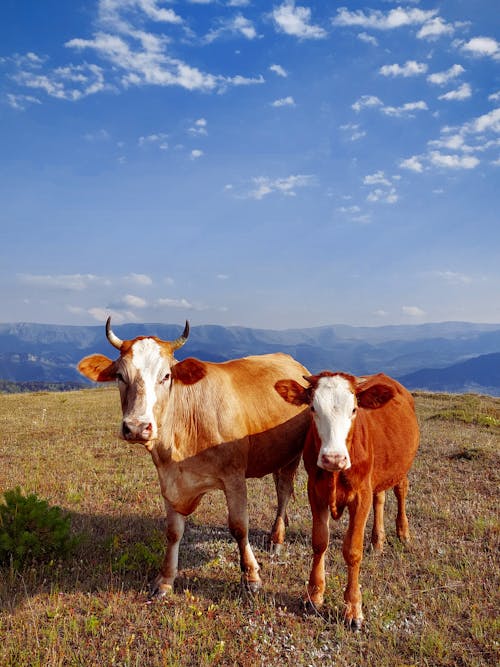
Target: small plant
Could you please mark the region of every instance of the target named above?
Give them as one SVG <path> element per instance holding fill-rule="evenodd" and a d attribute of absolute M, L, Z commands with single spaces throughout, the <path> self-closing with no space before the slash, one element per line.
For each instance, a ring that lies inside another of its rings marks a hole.
<path fill-rule="evenodd" d="M 38 498 L 35 493 L 24 497 L 19 487 L 4 493 L 4 504 L 0 504 L 0 565 L 11 564 L 16 569 L 20 569 L 24 565 L 33 561 L 57 559 L 66 556 L 76 544 L 77 538 L 70 536 L 70 517 L 63 514 L 62 509 L 57 506 L 50 507 L 47 502 Z"/>

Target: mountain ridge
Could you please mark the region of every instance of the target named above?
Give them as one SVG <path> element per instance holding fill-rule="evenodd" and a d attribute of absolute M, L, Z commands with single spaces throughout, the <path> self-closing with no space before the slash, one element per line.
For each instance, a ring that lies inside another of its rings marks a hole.
<path fill-rule="evenodd" d="M 500 324 L 482 324 L 462 322 L 445 322 L 414 325 L 393 325 L 378 327 L 359 327 L 343 324 L 281 330 L 204 324 L 191 327 L 189 341 L 177 354 L 178 360 L 190 356 L 218 362 L 237 357 L 280 351 L 291 354 L 313 373 L 326 369 L 348 371 L 359 375 L 382 371 L 412 384 L 418 382 L 436 385 L 437 390 L 450 384 L 445 369 L 485 355 L 500 353 Z M 85 383 L 75 367 L 79 360 L 88 354 L 97 353 L 114 356 L 114 352 L 106 338 L 104 324 L 87 326 L 57 325 L 18 322 L 0 324 L 0 379 L 12 382 Z M 176 339 L 182 331 L 182 324 L 130 323 L 113 326 L 115 333 L 124 340 L 141 335 L 155 335 L 164 340 Z M 463 389 L 471 384 L 500 391 L 500 371 L 496 373 L 496 359 L 489 359 L 495 368 L 488 375 L 488 384 L 482 383 L 481 379 L 488 371 L 482 363 L 465 367 L 476 379 L 462 377 Z"/>

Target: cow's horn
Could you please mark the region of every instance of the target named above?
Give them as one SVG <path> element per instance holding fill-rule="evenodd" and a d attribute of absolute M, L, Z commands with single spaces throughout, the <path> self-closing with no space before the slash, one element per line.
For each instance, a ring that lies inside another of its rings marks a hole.
<path fill-rule="evenodd" d="M 306 376 L 304 375 L 302 376 L 305 381 L 309 383 L 307 384 L 311 384 L 312 380 L 312 376 Z"/>
<path fill-rule="evenodd" d="M 120 350 L 124 342 L 114 334 L 111 328 L 111 316 L 109 316 L 106 322 L 106 336 L 109 342 L 116 348 Z"/>
<path fill-rule="evenodd" d="M 174 350 L 176 350 L 183 346 L 187 340 L 189 333 L 190 329 L 188 320 L 186 320 L 186 322 L 184 330 L 182 335 L 174 341 L 171 343 L 173 351 Z"/>

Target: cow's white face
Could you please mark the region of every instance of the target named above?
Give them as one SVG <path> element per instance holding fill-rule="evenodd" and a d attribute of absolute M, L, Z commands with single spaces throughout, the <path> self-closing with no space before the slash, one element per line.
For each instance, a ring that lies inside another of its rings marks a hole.
<path fill-rule="evenodd" d="M 153 338 L 143 338 L 133 342 L 131 348 L 117 361 L 116 376 L 120 391 L 123 413 L 123 418 L 120 436 L 127 441 L 148 443 L 158 437 L 158 424 L 155 415 L 155 408 L 159 399 L 170 385 L 172 357 L 163 353 L 162 347 Z"/>
<path fill-rule="evenodd" d="M 331 471 L 340 470 L 346 470 L 352 467 L 348 449 L 348 438 L 355 416 L 357 407 L 356 396 L 348 380 L 341 376 L 331 376 L 321 377 L 313 394 L 311 406 L 315 424 L 321 443 L 317 463 L 318 467 Z"/>

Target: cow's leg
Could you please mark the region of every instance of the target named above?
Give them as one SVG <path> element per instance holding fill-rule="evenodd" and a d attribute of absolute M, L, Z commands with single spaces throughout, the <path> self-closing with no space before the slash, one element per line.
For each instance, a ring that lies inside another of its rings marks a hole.
<path fill-rule="evenodd" d="M 287 507 L 293 494 L 296 471 L 300 461 L 301 455 L 300 453 L 292 462 L 277 472 L 273 473 L 277 496 L 277 511 L 276 516 L 271 533 L 271 552 L 275 555 L 279 554 L 285 539 L 286 526 L 288 526 Z"/>
<path fill-rule="evenodd" d="M 349 526 L 343 542 L 343 555 L 347 565 L 348 575 L 347 587 L 344 593 L 344 599 L 346 604 L 345 621 L 352 629 L 360 629 L 363 621 L 362 600 L 359 582 L 359 573 L 363 550 L 364 532 L 371 505 L 372 497 L 371 489 L 361 489 L 349 506 Z"/>
<path fill-rule="evenodd" d="M 383 550 L 385 539 L 384 517 L 385 495 L 385 491 L 381 491 L 373 494 L 373 507 L 374 515 L 372 532 L 371 537 L 371 543 L 374 550 L 381 553 Z"/>
<path fill-rule="evenodd" d="M 243 581 L 246 588 L 251 592 L 255 592 L 261 587 L 262 583 L 259 573 L 259 567 L 249 543 L 248 536 L 248 524 L 247 491 L 245 478 L 224 488 L 228 509 L 228 523 L 231 534 L 237 542 L 240 556 L 240 565 L 243 576 Z"/>
<path fill-rule="evenodd" d="M 184 516 L 177 512 L 166 502 L 167 517 L 166 520 L 166 553 L 160 571 L 153 584 L 150 598 L 158 598 L 172 592 L 174 580 L 177 575 L 178 567 L 178 562 L 179 546 L 184 532 L 185 520 Z"/>
<path fill-rule="evenodd" d="M 409 543 L 410 539 L 409 522 L 406 513 L 406 501 L 409 485 L 408 478 L 405 476 L 394 488 L 394 492 L 397 499 L 397 506 L 396 529 L 398 537 L 403 543 Z"/>
<path fill-rule="evenodd" d="M 325 586 L 325 555 L 329 542 L 329 525 L 330 511 L 328 503 L 323 499 L 316 496 L 313 482 L 308 483 L 308 492 L 312 515 L 312 538 L 313 560 L 307 590 L 307 599 L 304 601 L 316 607 L 323 605 Z"/>

